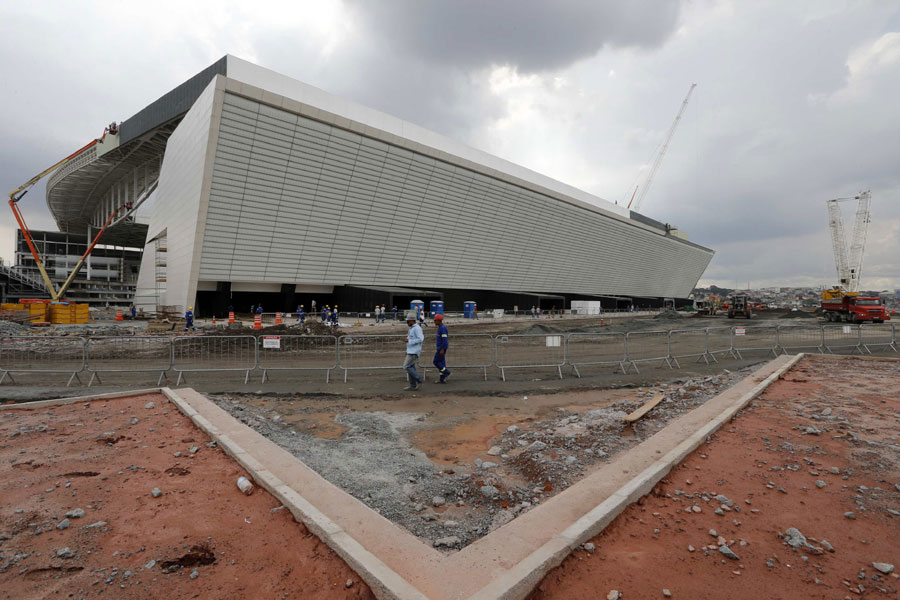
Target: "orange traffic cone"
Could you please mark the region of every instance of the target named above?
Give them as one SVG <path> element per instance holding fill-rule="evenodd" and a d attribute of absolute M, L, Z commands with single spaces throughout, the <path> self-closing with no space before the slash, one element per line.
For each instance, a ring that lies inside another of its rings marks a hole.
<path fill-rule="evenodd" d="M 255 316 L 254 314 L 254 323 L 253 328 L 256 329 L 262 329 L 261 316 L 260 314 L 256 314 Z"/>
<path fill-rule="evenodd" d="M 276 312 L 275 321 L 275 325 L 281 325 L 283 324 L 282 317 L 282 313 L 280 312 Z"/>
<path fill-rule="evenodd" d="M 232 312 L 229 312 L 229 316 L 228 323 L 231 324 L 235 323 L 235 314 L 232 310 Z"/>
<path fill-rule="evenodd" d="M 214 314 L 212 321 L 212 324 L 215 325 L 216 325 L 216 318 Z"/>
<path fill-rule="evenodd" d="M 118 321 L 122 321 L 124 320 L 123 313 L 122 309 L 117 309 L 116 312 L 115 320 Z"/>

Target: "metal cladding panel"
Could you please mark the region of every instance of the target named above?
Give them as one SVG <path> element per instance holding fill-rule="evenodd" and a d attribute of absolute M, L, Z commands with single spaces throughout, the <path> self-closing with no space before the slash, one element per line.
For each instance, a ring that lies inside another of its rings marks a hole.
<path fill-rule="evenodd" d="M 280 282 L 313 281 L 325 284 L 523 290 L 539 292 L 687 297 L 710 261 L 712 251 L 658 232 L 418 153 L 231 94 L 226 94 L 220 123 L 200 270 L 200 279 Z"/>

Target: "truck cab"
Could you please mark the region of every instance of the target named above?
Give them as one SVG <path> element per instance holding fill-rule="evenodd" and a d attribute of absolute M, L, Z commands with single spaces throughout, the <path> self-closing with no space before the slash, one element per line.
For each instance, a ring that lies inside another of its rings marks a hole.
<path fill-rule="evenodd" d="M 860 323 L 870 321 L 874 323 L 880 323 L 890 320 L 890 316 L 885 309 L 881 298 L 860 296 L 855 292 L 845 292 L 839 288 L 823 291 L 821 304 L 825 319 L 830 322 L 843 322 Z"/>

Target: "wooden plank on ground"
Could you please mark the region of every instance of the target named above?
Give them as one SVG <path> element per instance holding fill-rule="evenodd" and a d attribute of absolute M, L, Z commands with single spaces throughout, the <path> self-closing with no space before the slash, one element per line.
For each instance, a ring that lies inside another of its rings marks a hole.
<path fill-rule="evenodd" d="M 664 394 L 658 394 L 639 408 L 633 412 L 624 417 L 624 421 L 627 423 L 635 422 L 641 418 L 664 399 Z"/>

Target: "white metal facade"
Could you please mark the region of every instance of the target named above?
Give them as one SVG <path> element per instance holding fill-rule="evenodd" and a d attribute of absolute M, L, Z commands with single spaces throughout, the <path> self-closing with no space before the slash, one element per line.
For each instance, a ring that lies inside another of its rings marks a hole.
<path fill-rule="evenodd" d="M 653 297 L 687 297 L 712 258 L 713 252 L 623 216 L 623 210 L 567 186 L 498 159 L 480 160 L 482 154 L 410 125 L 409 137 L 398 136 L 392 118 L 354 105 L 344 106 L 309 92 L 314 89 L 240 61 L 227 77 L 217 76 L 168 140 L 137 293 L 152 287 L 152 239 L 165 234 L 169 252 L 166 294 L 157 304 L 191 306 L 199 289 L 208 289 L 218 281 L 238 282 L 268 290 L 276 284 L 390 286 L 434 289 L 448 288 Z M 290 98 L 236 79 L 235 73 L 288 94 Z"/>

